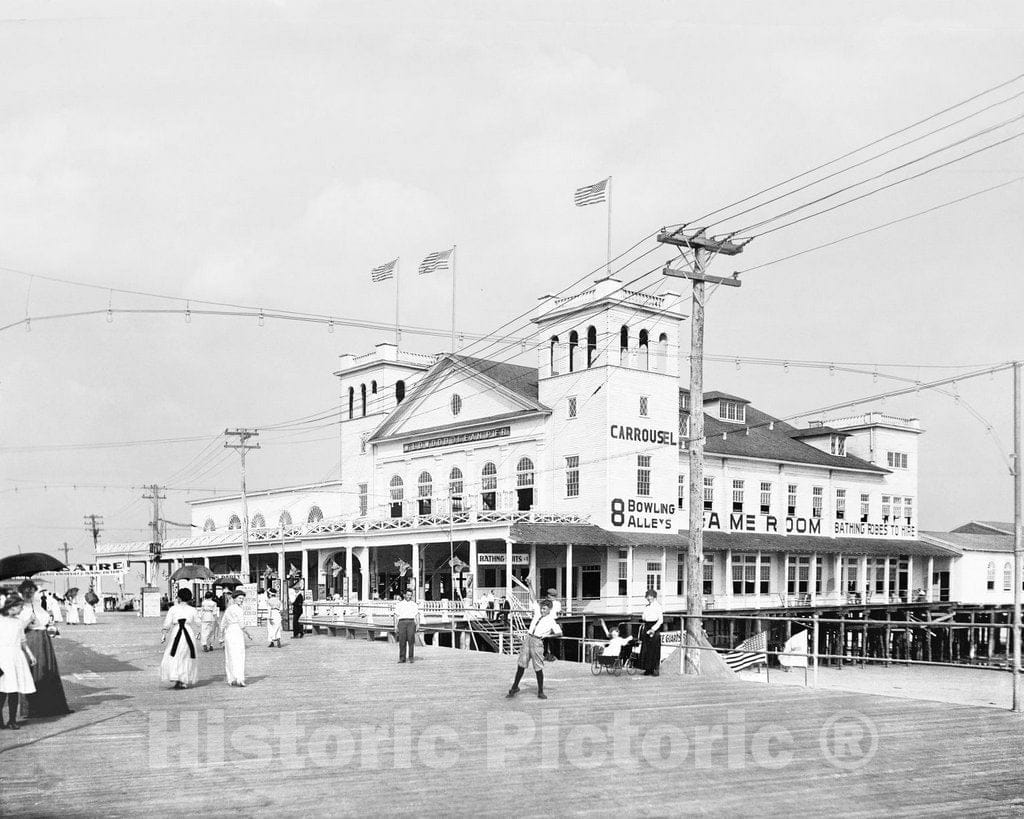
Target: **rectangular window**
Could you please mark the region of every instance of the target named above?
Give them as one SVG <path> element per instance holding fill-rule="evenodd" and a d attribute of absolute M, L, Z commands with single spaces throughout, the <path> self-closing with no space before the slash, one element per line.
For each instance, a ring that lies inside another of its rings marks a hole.
<path fill-rule="evenodd" d="M 882 498 L 882 523 L 889 523 L 891 516 L 891 497 L 883 495 Z"/>
<path fill-rule="evenodd" d="M 686 559 L 685 555 L 681 553 L 678 557 L 677 566 L 676 589 L 677 596 L 683 596 L 685 592 Z"/>
<path fill-rule="evenodd" d="M 702 594 L 710 596 L 714 594 L 714 555 L 706 555 L 702 564 Z"/>
<path fill-rule="evenodd" d="M 368 510 L 368 484 L 362 483 L 358 485 L 359 513 L 359 517 L 366 517 Z"/>
<path fill-rule="evenodd" d="M 817 486 L 812 487 L 812 517 L 822 517 L 823 501 L 823 487 Z"/>
<path fill-rule="evenodd" d="M 771 510 L 771 502 L 772 484 L 769 482 L 761 482 L 760 487 L 760 514 L 770 514 Z"/>
<path fill-rule="evenodd" d="M 662 580 L 661 569 L 661 562 L 647 562 L 646 567 L 647 571 L 646 576 L 646 590 L 652 589 L 660 593 Z"/>
<path fill-rule="evenodd" d="M 735 401 L 720 399 L 719 404 L 719 418 L 723 420 L 742 422 L 745 420 L 745 405 Z"/>
<path fill-rule="evenodd" d="M 690 415 L 687 411 L 680 414 L 679 423 L 679 433 L 680 447 L 683 449 L 688 449 L 688 440 L 690 433 Z"/>
<path fill-rule="evenodd" d="M 862 494 L 860 496 L 860 522 L 864 523 L 868 522 L 870 507 L 870 498 L 869 494 Z"/>
<path fill-rule="evenodd" d="M 732 511 L 738 513 L 743 513 L 744 487 L 744 481 L 740 479 L 737 479 L 732 482 L 733 491 L 732 492 Z"/>
<path fill-rule="evenodd" d="M 787 594 L 791 596 L 798 595 L 810 595 L 810 557 L 789 557 L 787 568 Z"/>
<path fill-rule="evenodd" d="M 629 552 L 625 549 L 619 549 L 618 574 L 618 595 L 623 596 L 628 595 L 628 564 Z"/>
<path fill-rule="evenodd" d="M 742 595 L 768 594 L 770 585 L 770 556 L 760 556 L 760 573 L 758 569 L 758 556 L 754 554 L 735 554 L 732 561 L 733 585 L 733 594 Z"/>
<path fill-rule="evenodd" d="M 856 595 L 860 592 L 858 579 L 859 573 L 859 558 L 854 557 L 852 558 L 845 558 L 845 567 L 846 593 L 850 595 Z"/>
<path fill-rule="evenodd" d="M 678 503 L 677 509 L 681 513 L 685 507 L 685 501 L 688 493 L 686 475 L 687 474 L 683 473 L 678 475 L 677 501 Z"/>
<path fill-rule="evenodd" d="M 823 558 L 819 557 L 816 559 L 815 576 L 815 595 L 822 595 L 823 583 Z"/>
<path fill-rule="evenodd" d="M 835 456 L 846 456 L 846 441 L 845 436 L 839 435 L 832 435 L 830 439 L 830 446 L 831 454 Z"/>
<path fill-rule="evenodd" d="M 913 514 L 912 511 L 912 498 L 906 497 L 904 500 L 904 513 L 907 526 L 911 526 Z"/>
<path fill-rule="evenodd" d="M 797 511 L 797 485 L 793 484 L 789 484 L 787 488 L 787 516 L 795 516 Z"/>
<path fill-rule="evenodd" d="M 579 456 L 566 456 L 566 497 L 579 497 Z"/>
<path fill-rule="evenodd" d="M 846 489 L 836 489 L 835 508 L 835 520 L 845 520 L 846 496 Z"/>
<path fill-rule="evenodd" d="M 567 400 L 567 417 L 571 419 L 577 417 L 577 396 L 569 396 Z"/>
<path fill-rule="evenodd" d="M 714 477 L 704 477 L 703 481 L 704 485 L 703 492 L 703 501 L 704 509 L 708 511 L 713 510 L 714 490 Z"/>
<path fill-rule="evenodd" d="M 896 469 L 908 469 L 908 454 L 903 452 L 889 451 L 887 453 L 887 464 L 889 468 Z"/>
<path fill-rule="evenodd" d="M 651 456 L 647 455 L 637 455 L 637 492 L 639 496 L 646 497 L 650 496 L 651 490 Z"/>
<path fill-rule="evenodd" d="M 902 498 L 895 495 L 892 499 L 892 517 L 894 523 L 899 523 L 902 516 Z"/>
<path fill-rule="evenodd" d="M 366 447 L 369 433 L 360 435 L 360 453 L 365 455 L 366 451 Z"/>
<path fill-rule="evenodd" d="M 648 417 L 649 413 L 649 396 L 640 396 L 639 401 L 639 413 L 641 417 Z"/>

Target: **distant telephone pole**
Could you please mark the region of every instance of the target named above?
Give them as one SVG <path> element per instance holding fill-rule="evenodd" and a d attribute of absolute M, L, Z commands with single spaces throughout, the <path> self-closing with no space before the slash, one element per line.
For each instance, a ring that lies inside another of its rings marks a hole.
<path fill-rule="evenodd" d="M 703 551 L 703 469 L 704 453 L 703 362 L 705 287 L 708 282 L 739 288 L 740 282 L 735 275 L 727 278 L 708 275 L 705 271 L 708 259 L 712 254 L 735 255 L 741 252 L 744 244 L 705 236 L 705 227 L 688 231 L 684 228 L 660 232 L 658 242 L 693 249 L 694 260 L 690 270 L 673 270 L 666 264 L 662 274 L 672 277 L 691 279 L 692 287 L 690 372 L 689 497 L 689 518 L 687 568 L 686 640 L 684 644 L 685 673 L 695 675 L 701 674 L 701 645 L 703 641 L 702 615 L 703 607 L 702 569 Z"/>
<path fill-rule="evenodd" d="M 98 538 L 104 523 L 102 515 L 91 514 L 84 516 L 86 530 L 91 532 L 94 543 L 94 551 L 98 545 Z"/>
<path fill-rule="evenodd" d="M 167 498 L 160 494 L 163 488 L 156 484 L 147 486 L 148 494 L 143 494 L 142 499 L 152 500 L 153 504 L 151 527 L 150 560 L 146 563 L 147 569 L 146 584 L 151 585 L 154 578 L 153 563 L 160 560 L 162 545 L 162 541 L 160 529 L 160 500 Z"/>
<path fill-rule="evenodd" d="M 248 443 L 248 439 L 258 437 L 258 430 L 240 428 L 232 430 L 225 429 L 225 436 L 229 438 L 225 443 L 225 448 L 237 449 L 241 458 L 241 495 L 243 516 L 242 523 L 242 557 L 241 574 L 247 584 L 250 580 L 249 529 L 249 521 L 246 492 L 245 458 L 247 450 L 260 448 L 259 443 Z"/>
<path fill-rule="evenodd" d="M 69 553 L 70 549 L 66 540 L 61 547 L 65 558 L 64 563 L 69 566 Z"/>

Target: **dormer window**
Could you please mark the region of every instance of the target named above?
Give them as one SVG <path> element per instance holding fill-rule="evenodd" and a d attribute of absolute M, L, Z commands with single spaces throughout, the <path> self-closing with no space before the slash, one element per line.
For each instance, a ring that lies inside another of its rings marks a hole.
<path fill-rule="evenodd" d="M 725 399 L 719 399 L 719 419 L 724 420 L 738 422 L 745 422 L 745 405 L 739 402 Z"/>
<path fill-rule="evenodd" d="M 830 437 L 830 451 L 833 456 L 846 456 L 846 441 L 845 436 L 832 434 Z"/>

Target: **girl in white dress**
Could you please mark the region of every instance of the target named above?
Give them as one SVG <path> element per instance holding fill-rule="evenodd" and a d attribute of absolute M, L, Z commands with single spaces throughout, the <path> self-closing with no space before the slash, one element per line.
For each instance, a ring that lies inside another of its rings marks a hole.
<path fill-rule="evenodd" d="M 22 620 L 19 616 L 23 608 L 23 599 L 16 593 L 11 593 L 0 608 L 0 681 L 0 728 L 20 729 L 17 720 L 20 694 L 34 694 L 36 690 L 30 666 L 35 664 L 35 658 L 26 643 L 25 633 Z M 5 724 L 2 719 L 2 711 L 5 700 L 8 704 L 9 718 Z"/>
<path fill-rule="evenodd" d="M 82 624 L 87 625 L 96 624 L 97 621 L 96 614 L 95 604 L 89 602 L 88 596 L 84 596 L 81 601 L 82 615 Z"/>
<path fill-rule="evenodd" d="M 48 598 L 47 602 L 48 610 L 54 624 L 59 624 L 63 622 L 61 603 L 55 593 Z"/>
<path fill-rule="evenodd" d="M 281 647 L 282 623 L 282 604 L 280 599 L 272 592 L 270 592 L 268 604 L 269 609 L 267 627 L 269 647 Z"/>
<path fill-rule="evenodd" d="M 213 642 L 217 627 L 217 623 L 219 615 L 219 608 L 214 598 L 213 592 L 207 591 L 201 606 L 200 614 L 201 628 L 201 643 L 204 652 L 213 651 Z"/>
<path fill-rule="evenodd" d="M 220 622 L 220 641 L 225 647 L 225 661 L 226 677 L 229 685 L 245 687 L 245 639 L 252 639 L 244 624 L 244 616 L 241 602 L 245 595 L 244 591 L 235 591 L 232 596 L 232 602 L 228 605 Z"/>
<path fill-rule="evenodd" d="M 66 603 L 67 607 L 66 612 L 66 621 L 68 625 L 76 625 L 80 622 L 77 602 L 77 592 L 75 596 L 66 596 Z"/>
<path fill-rule="evenodd" d="M 191 605 L 192 593 L 189 588 L 180 588 L 177 594 L 178 601 L 168 611 L 162 631 L 161 643 L 167 642 L 170 632 L 170 640 L 161 662 L 160 673 L 162 682 L 174 682 L 174 689 L 180 689 L 195 685 L 198 678 L 195 634 L 200 625 L 196 609 Z"/>

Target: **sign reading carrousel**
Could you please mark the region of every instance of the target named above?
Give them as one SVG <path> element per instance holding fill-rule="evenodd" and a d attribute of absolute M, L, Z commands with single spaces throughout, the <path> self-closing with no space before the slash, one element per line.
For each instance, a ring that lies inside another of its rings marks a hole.
<path fill-rule="evenodd" d="M 680 527 L 678 500 L 674 495 L 677 487 L 679 437 L 677 430 L 655 425 L 645 426 L 612 422 L 607 429 L 612 443 L 608 452 L 615 469 L 609 477 L 608 520 L 610 528 L 630 532 L 670 533 L 678 531 Z"/>

